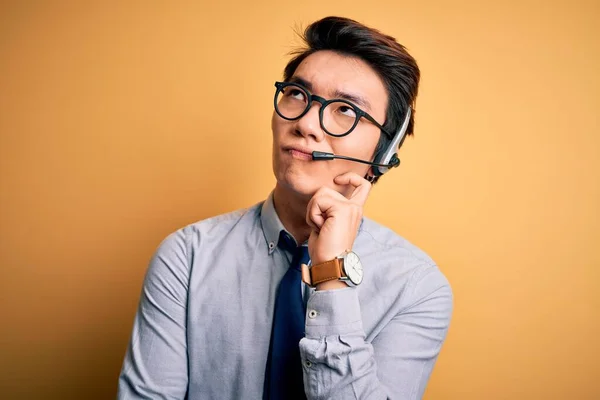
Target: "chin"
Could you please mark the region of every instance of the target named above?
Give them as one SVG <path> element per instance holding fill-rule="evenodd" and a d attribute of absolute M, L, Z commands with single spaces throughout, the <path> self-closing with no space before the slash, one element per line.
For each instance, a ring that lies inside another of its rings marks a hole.
<path fill-rule="evenodd" d="M 323 187 L 323 183 L 317 180 L 312 176 L 305 173 L 288 168 L 276 173 L 277 184 L 283 188 L 301 197 L 311 198 L 322 185 Z"/>

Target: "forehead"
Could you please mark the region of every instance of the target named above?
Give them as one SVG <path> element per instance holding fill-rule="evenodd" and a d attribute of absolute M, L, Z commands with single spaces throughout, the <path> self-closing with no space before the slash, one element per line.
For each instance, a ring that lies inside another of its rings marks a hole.
<path fill-rule="evenodd" d="M 307 57 L 297 68 L 293 76 L 298 77 L 309 83 L 313 93 L 329 98 L 336 93 L 347 93 L 366 99 L 370 107 L 370 111 L 383 115 L 387 106 L 387 92 L 383 82 L 373 68 L 359 58 L 346 56 L 332 51 L 318 51 Z"/>

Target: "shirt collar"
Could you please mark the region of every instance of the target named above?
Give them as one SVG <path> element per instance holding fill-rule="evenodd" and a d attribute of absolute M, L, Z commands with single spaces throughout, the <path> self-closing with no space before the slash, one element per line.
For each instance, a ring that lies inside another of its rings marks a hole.
<path fill-rule="evenodd" d="M 262 205 L 261 214 L 261 222 L 263 231 L 268 248 L 269 255 L 273 253 L 278 244 L 280 234 L 281 230 L 286 231 L 276 212 L 273 200 L 273 191 L 271 193 Z"/>

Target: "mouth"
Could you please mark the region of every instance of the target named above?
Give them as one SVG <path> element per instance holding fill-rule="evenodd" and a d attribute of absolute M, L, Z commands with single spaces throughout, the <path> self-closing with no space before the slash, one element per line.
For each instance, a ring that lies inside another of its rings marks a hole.
<path fill-rule="evenodd" d="M 312 150 L 304 148 L 296 147 L 285 147 L 283 150 L 289 154 L 294 158 L 296 159 L 308 161 L 312 160 Z"/>

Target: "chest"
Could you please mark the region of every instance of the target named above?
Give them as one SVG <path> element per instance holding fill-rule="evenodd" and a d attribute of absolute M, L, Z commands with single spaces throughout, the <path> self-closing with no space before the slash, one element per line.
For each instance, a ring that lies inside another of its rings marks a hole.
<path fill-rule="evenodd" d="M 196 373 L 189 377 L 203 381 L 210 379 L 223 379 L 226 375 L 228 380 L 245 381 L 252 385 L 263 381 L 271 334 L 276 287 L 285 272 L 286 265 L 281 257 L 234 255 L 229 254 L 222 257 L 213 257 L 211 261 L 196 259 L 189 282 L 187 313 L 187 337 L 190 369 Z"/>

